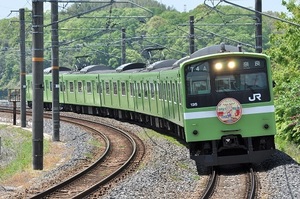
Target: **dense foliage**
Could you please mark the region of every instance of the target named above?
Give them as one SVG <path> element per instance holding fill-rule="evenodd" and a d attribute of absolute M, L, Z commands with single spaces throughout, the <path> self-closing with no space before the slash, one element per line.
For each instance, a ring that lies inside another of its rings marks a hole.
<path fill-rule="evenodd" d="M 189 16 L 195 16 L 195 45 L 197 49 L 210 45 L 220 44 L 222 42 L 233 45 L 242 44 L 244 49 L 248 51 L 255 51 L 255 21 L 254 13 L 232 6 L 219 6 L 214 9 L 205 5 L 201 4 L 195 9 L 188 12 L 178 12 L 174 8 L 168 7 L 153 0 L 135 0 L 134 3 L 114 3 L 113 5 L 92 3 L 73 4 L 59 11 L 59 20 L 70 18 L 59 23 L 60 52 L 59 57 L 60 66 L 68 67 L 73 69 L 80 68 L 92 64 L 103 64 L 115 67 L 121 64 L 121 29 L 126 28 L 126 62 L 145 61 L 152 62 L 159 59 L 168 58 L 180 58 L 189 54 Z M 279 22 L 274 19 L 263 16 L 263 51 L 271 56 L 276 87 L 274 88 L 276 99 L 276 115 L 281 137 L 300 143 L 299 112 L 300 106 L 299 90 L 300 84 L 299 73 L 299 27 L 288 23 Z M 19 25 L 17 17 L 0 20 L 0 49 L 0 99 L 3 91 L 19 84 L 19 61 L 20 57 L 19 46 Z M 44 68 L 51 67 L 51 28 L 50 24 L 51 14 L 48 10 L 44 16 L 45 29 L 44 42 Z M 32 46 L 31 24 L 31 13 L 26 11 L 26 72 L 31 73 L 31 52 Z M 298 6 L 291 2 L 285 5 L 291 13 L 288 15 L 281 12 L 280 17 L 298 24 L 300 20 L 300 10 Z M 142 50 L 148 47 L 163 47 L 164 51 L 157 51 L 153 52 L 151 59 L 145 60 L 146 57 Z M 269 15 L 278 16 L 278 13 L 268 12 Z"/>
<path fill-rule="evenodd" d="M 247 50 L 254 51 L 255 41 L 255 27 L 253 18 L 254 14 L 244 10 L 231 6 L 218 6 L 216 10 L 204 5 L 200 5 L 192 11 L 181 13 L 172 8 L 163 5 L 153 0 L 135 0 L 133 4 L 127 3 L 115 3 L 111 5 L 103 3 L 89 3 L 73 4 L 64 9 L 61 9 L 59 13 L 59 27 L 60 53 L 59 58 L 60 66 L 68 67 L 73 69 L 80 68 L 90 64 L 103 64 L 115 67 L 121 64 L 121 29 L 125 27 L 126 35 L 126 62 L 145 61 L 145 53 L 142 53 L 144 48 L 151 47 L 163 47 L 164 51 L 153 51 L 150 62 L 160 59 L 169 58 L 180 58 L 189 54 L 189 20 L 190 16 L 194 16 L 195 20 L 195 45 L 197 49 L 213 44 L 225 43 L 235 45 L 242 43 Z M 20 58 L 19 45 L 19 27 L 18 18 L 0 19 L 0 45 L 1 49 L 0 56 L 0 91 L 16 86 L 19 80 L 19 62 Z M 44 69 L 51 66 L 51 19 L 51 11 L 46 11 L 44 17 L 44 59 Z M 26 11 L 26 68 L 28 73 L 32 71 L 31 64 L 31 51 L 32 47 L 31 22 L 31 13 Z M 268 36 L 271 30 L 266 24 L 264 27 L 264 42 L 266 49 L 268 46 Z"/>
<path fill-rule="evenodd" d="M 274 89 L 276 101 L 276 114 L 279 133 L 278 135 L 286 140 L 295 142 L 300 146 L 300 95 L 300 64 L 300 39 L 299 41 L 300 33 L 299 29 L 300 27 L 300 7 L 293 2 L 288 3 L 284 2 L 292 15 L 282 14 L 280 17 L 292 23 L 276 22 L 276 28 L 271 35 L 270 42 L 274 45 L 268 50 L 268 54 L 272 57 L 273 70 L 273 74 L 276 85 Z"/>

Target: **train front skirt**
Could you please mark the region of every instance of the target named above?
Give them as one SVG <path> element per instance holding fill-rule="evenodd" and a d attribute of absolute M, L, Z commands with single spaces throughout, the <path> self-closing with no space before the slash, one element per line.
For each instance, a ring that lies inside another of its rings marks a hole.
<path fill-rule="evenodd" d="M 274 136 L 267 136 L 255 137 L 243 138 L 239 135 L 225 135 L 220 140 L 206 141 L 190 143 L 190 155 L 191 159 L 195 160 L 197 165 L 209 166 L 224 165 L 232 164 L 253 163 L 258 163 L 269 158 L 275 151 Z"/>

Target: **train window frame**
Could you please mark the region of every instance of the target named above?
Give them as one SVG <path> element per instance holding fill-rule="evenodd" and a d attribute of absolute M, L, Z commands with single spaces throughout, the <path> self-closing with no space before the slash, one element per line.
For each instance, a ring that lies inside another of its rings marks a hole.
<path fill-rule="evenodd" d="M 105 85 L 106 95 L 109 95 L 110 93 L 110 85 L 109 81 L 105 81 Z"/>
<path fill-rule="evenodd" d="M 49 89 L 51 93 L 52 91 L 52 81 L 50 81 L 49 84 Z"/>
<path fill-rule="evenodd" d="M 78 93 L 82 93 L 83 91 L 83 85 L 82 81 L 78 81 L 77 84 L 77 89 Z"/>
<path fill-rule="evenodd" d="M 86 86 L 87 88 L 86 89 L 88 94 L 91 94 L 92 92 L 92 82 L 88 81 L 86 82 Z"/>
<path fill-rule="evenodd" d="M 137 83 L 137 92 L 138 98 L 141 98 L 141 90 L 140 83 Z"/>
<path fill-rule="evenodd" d="M 126 82 L 122 81 L 121 84 L 121 94 L 122 96 L 126 96 Z"/>
<path fill-rule="evenodd" d="M 118 85 L 116 81 L 113 81 L 113 94 L 116 95 L 118 94 L 118 86 L 116 85 Z"/>
<path fill-rule="evenodd" d="M 163 92 L 163 83 L 158 83 L 158 88 L 159 100 L 162 100 L 163 99 L 163 95 L 162 90 Z"/>
<path fill-rule="evenodd" d="M 173 103 L 176 104 L 177 104 L 177 99 L 176 98 L 177 94 L 177 90 L 175 85 L 177 85 L 175 83 L 177 82 L 172 82 L 172 86 L 171 84 L 172 88 L 172 90 L 173 96 L 172 94 L 173 98 Z"/>
<path fill-rule="evenodd" d="M 178 90 L 177 88 L 178 92 L 177 96 L 178 94 L 178 102 L 180 106 L 182 104 L 182 100 L 181 95 L 182 97 L 181 90 L 181 82 L 178 82 L 178 86 L 177 84 L 178 88 L 177 86 Z"/>
<path fill-rule="evenodd" d="M 184 79 L 182 87 L 185 88 L 186 108 L 200 108 L 212 106 L 216 106 L 220 100 L 226 97 L 232 97 L 237 99 L 241 103 L 248 103 L 267 102 L 271 100 L 271 94 L 269 82 L 269 70 L 268 72 L 269 63 L 265 57 L 237 56 L 233 56 L 229 58 L 227 57 L 214 58 L 201 61 L 197 63 L 192 63 L 184 66 Z M 202 85 L 199 81 L 206 80 L 209 84 L 210 92 L 194 93 L 192 87 Z M 210 71 L 210 72 L 206 79 L 199 76 L 205 75 L 206 71 Z M 247 77 L 252 84 L 245 84 Z M 260 96 L 259 98 L 250 97 L 256 94 Z M 220 81 L 222 81 L 225 80 L 223 88 Z M 207 62 L 208 67 L 203 67 Z M 235 62 L 238 64 L 231 64 Z"/>
<path fill-rule="evenodd" d="M 74 82 L 72 81 L 69 82 L 69 87 L 70 93 L 74 93 Z"/>
<path fill-rule="evenodd" d="M 103 91 L 102 86 L 102 82 L 97 82 L 97 92 L 98 94 L 102 94 L 102 89 Z"/>
<path fill-rule="evenodd" d="M 163 100 L 166 100 L 167 99 L 167 95 L 165 91 L 166 91 L 166 87 L 167 87 L 165 82 L 163 83 L 162 94 Z"/>
<path fill-rule="evenodd" d="M 143 88 L 144 98 L 148 98 L 148 90 L 147 83 L 143 83 Z"/>
<path fill-rule="evenodd" d="M 167 85 L 167 99 L 171 104 L 172 102 L 172 91 L 171 82 L 168 82 Z"/>
<path fill-rule="evenodd" d="M 133 97 L 135 96 L 135 85 L 132 81 L 130 84 L 130 96 Z"/>
<path fill-rule="evenodd" d="M 154 99 L 155 97 L 155 90 L 154 85 L 155 87 L 154 83 L 150 82 L 149 87 L 150 85 L 150 91 L 151 99 Z"/>
<path fill-rule="evenodd" d="M 227 74 L 216 75 L 214 79 L 215 83 L 215 92 L 219 92 L 238 91 L 243 91 L 255 89 L 266 89 L 268 86 L 268 78 L 266 72 L 260 71 L 255 72 L 251 71 L 253 72 L 241 73 L 237 76 L 238 75 L 225 75 Z M 253 76 L 255 76 L 255 80 L 253 80 Z"/>

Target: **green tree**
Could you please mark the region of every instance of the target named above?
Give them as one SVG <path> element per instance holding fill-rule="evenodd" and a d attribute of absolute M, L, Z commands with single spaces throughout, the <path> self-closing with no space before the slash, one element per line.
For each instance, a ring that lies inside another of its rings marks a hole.
<path fill-rule="evenodd" d="M 276 85 L 274 89 L 276 102 L 276 113 L 277 123 L 280 130 L 279 135 L 283 138 L 300 144 L 300 124 L 299 126 L 300 118 L 300 82 L 299 78 L 300 74 L 300 56 L 299 54 L 300 50 L 299 46 L 300 42 L 299 38 L 300 36 L 300 30 L 299 32 L 300 25 L 296 26 L 289 23 L 281 22 L 276 22 L 276 28 L 273 32 L 270 37 L 271 48 L 266 52 L 271 56 L 273 69 L 274 78 Z M 292 1 L 288 3 L 284 1 L 283 2 L 291 13 L 291 15 L 289 15 L 282 13 L 280 17 L 296 24 L 300 24 L 300 7 Z"/>

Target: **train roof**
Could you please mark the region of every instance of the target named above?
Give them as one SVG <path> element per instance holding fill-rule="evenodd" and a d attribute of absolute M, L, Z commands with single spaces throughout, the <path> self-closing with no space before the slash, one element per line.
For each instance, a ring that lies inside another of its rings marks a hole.
<path fill-rule="evenodd" d="M 90 65 L 83 68 L 78 72 L 83 73 L 90 73 L 95 71 L 100 72 L 102 71 L 103 72 L 107 70 L 113 70 L 113 68 L 112 67 L 101 64 L 97 65 Z"/>
<path fill-rule="evenodd" d="M 241 52 L 241 48 L 238 46 L 226 45 L 223 43 L 219 45 L 217 45 L 209 46 L 201 49 L 197 51 L 190 55 L 190 58 L 194 58 L 207 55 L 220 53 L 227 52 Z"/>
<path fill-rule="evenodd" d="M 158 61 L 154 63 L 153 63 L 146 67 L 146 69 L 147 71 L 160 70 L 167 67 L 170 67 L 178 60 L 174 59 L 170 59 L 168 60 L 164 60 Z"/>
<path fill-rule="evenodd" d="M 71 72 L 71 69 L 66 67 L 59 67 L 59 72 L 62 73 L 66 73 Z M 45 73 L 43 74 L 48 74 L 52 73 L 52 67 L 47 67 L 49 68 L 45 68 L 43 72 Z"/>
<path fill-rule="evenodd" d="M 122 64 L 122 65 L 116 68 L 116 72 L 133 71 L 139 71 L 147 66 L 146 65 L 145 63 L 125 63 L 127 64 Z"/>

